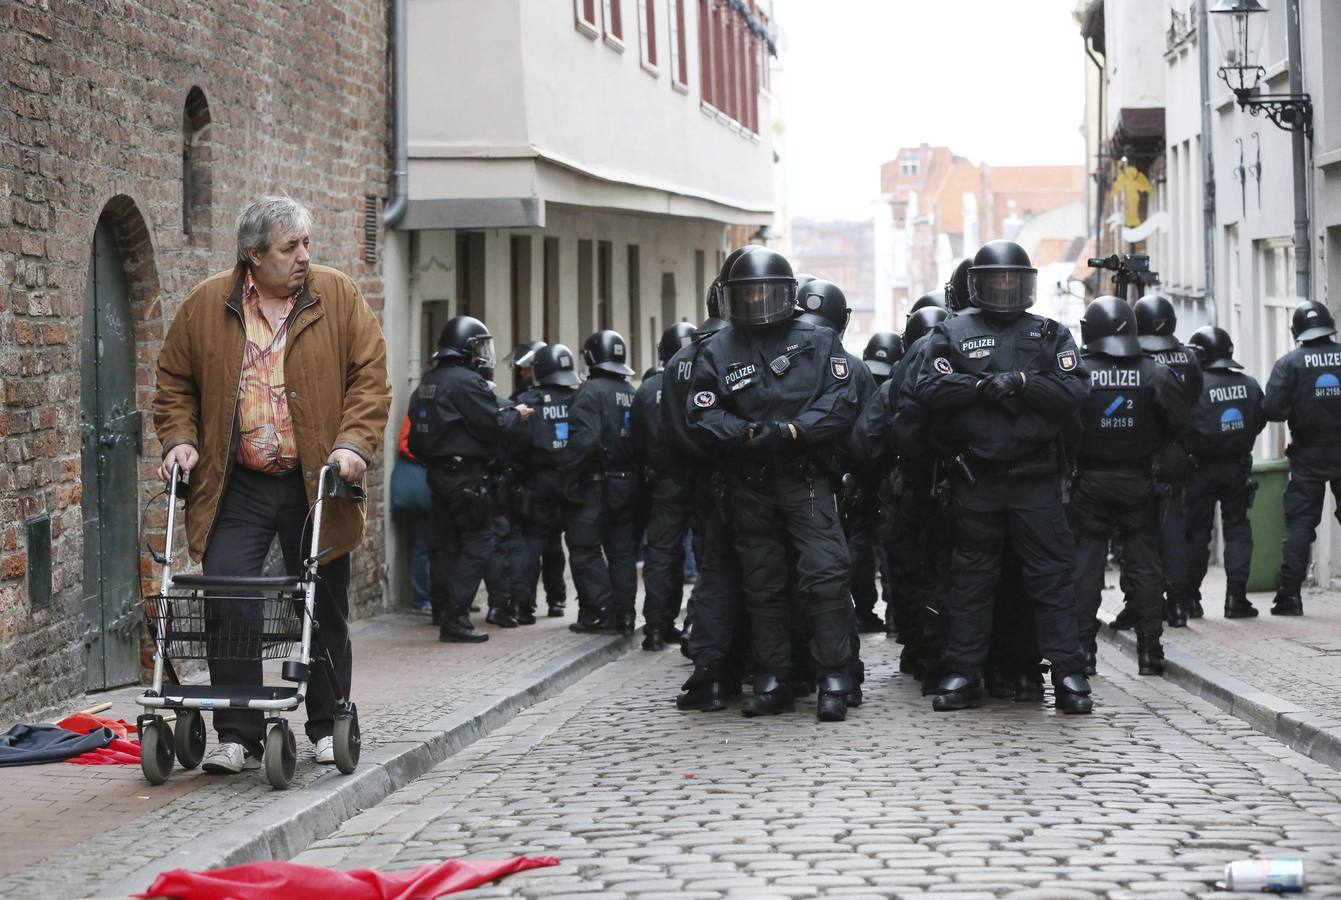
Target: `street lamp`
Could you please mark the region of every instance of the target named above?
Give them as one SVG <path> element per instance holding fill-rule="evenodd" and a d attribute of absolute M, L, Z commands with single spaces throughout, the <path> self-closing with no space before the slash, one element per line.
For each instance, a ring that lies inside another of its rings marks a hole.
<path fill-rule="evenodd" d="M 1311 137 L 1313 109 L 1310 96 L 1306 93 L 1279 94 L 1255 94 L 1266 72 L 1259 60 L 1266 24 L 1267 7 L 1257 0 L 1220 0 L 1209 12 L 1216 29 L 1224 62 L 1217 72 L 1236 97 L 1239 106 L 1255 116 L 1264 111 L 1277 126 L 1288 131 L 1299 131 Z"/>

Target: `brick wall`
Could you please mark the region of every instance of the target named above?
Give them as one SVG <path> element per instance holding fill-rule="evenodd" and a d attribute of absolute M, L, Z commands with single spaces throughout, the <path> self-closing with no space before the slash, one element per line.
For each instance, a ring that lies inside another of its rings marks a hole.
<path fill-rule="evenodd" d="M 314 210 L 313 258 L 353 275 L 375 309 L 381 310 L 381 268 L 363 263 L 364 196 L 387 194 L 387 4 L 382 0 L 315 0 L 301 4 L 261 0 L 6 0 L 0 4 L 0 722 L 65 701 L 83 690 L 80 408 L 80 345 L 90 246 L 99 215 L 106 215 L 116 234 L 131 285 L 139 407 L 146 412 L 139 492 L 141 504 L 157 489 L 152 475 L 159 453 L 147 415 L 159 342 L 185 293 L 208 274 L 232 265 L 232 222 L 244 202 L 265 193 L 286 192 Z M 371 476 L 368 538 L 356 557 L 351 599 L 363 615 L 382 603 L 381 472 Z M 44 511 L 53 517 L 53 603 L 36 610 L 29 608 L 25 578 L 27 555 L 22 520 Z M 198 199 L 183 228 L 183 141 L 194 134 L 192 191 Z"/>

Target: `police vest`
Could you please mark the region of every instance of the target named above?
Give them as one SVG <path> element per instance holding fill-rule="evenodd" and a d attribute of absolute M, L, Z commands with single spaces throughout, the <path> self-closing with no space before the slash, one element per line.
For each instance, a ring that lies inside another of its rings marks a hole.
<path fill-rule="evenodd" d="M 533 408 L 527 457 L 529 462 L 543 467 L 556 467 L 559 463 L 559 455 L 567 445 L 570 431 L 569 408 L 574 392 L 566 388 L 542 386 L 527 392 L 520 401 Z"/>
<path fill-rule="evenodd" d="M 461 410 L 464 403 L 484 403 L 486 395 L 490 413 L 497 415 L 497 403 L 482 376 L 467 367 L 440 364 L 424 376 L 411 401 L 409 411 L 411 426 L 408 442 L 410 450 L 417 459 L 430 463 L 454 456 L 488 460 L 496 455 L 498 447 L 483 442 L 469 431 Z M 467 387 L 475 387 L 474 395 L 467 393 Z M 487 394 L 479 394 L 480 387 Z"/>
<path fill-rule="evenodd" d="M 1239 372 L 1218 369 L 1206 371 L 1202 396 L 1192 410 L 1191 423 L 1186 440 L 1188 449 L 1200 456 L 1213 457 L 1240 457 L 1250 453 L 1261 426 L 1263 412 L 1260 388 L 1252 378 Z"/>
<path fill-rule="evenodd" d="M 1341 429 L 1341 344 L 1328 342 L 1299 348 L 1295 352 L 1296 382 L 1291 429 L 1296 438 L 1320 437 L 1329 443 Z"/>
<path fill-rule="evenodd" d="M 1090 393 L 1083 406 L 1081 415 L 1083 430 L 1080 445 L 1081 467 L 1087 459 L 1102 462 L 1141 461 L 1152 456 L 1161 446 L 1161 433 L 1155 405 L 1153 380 L 1157 363 L 1145 357 L 1112 357 L 1102 354 L 1090 354 L 1085 357 L 1090 379 Z"/>

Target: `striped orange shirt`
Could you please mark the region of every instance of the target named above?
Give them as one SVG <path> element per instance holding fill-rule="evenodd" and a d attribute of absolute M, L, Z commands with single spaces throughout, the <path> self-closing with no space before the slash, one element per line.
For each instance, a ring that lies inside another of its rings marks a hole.
<path fill-rule="evenodd" d="M 284 362 L 290 315 L 299 293 L 287 299 L 278 327 L 273 329 L 261 308 L 260 295 L 251 275 L 247 272 L 243 286 L 242 306 L 246 340 L 238 397 L 238 416 L 240 439 L 236 462 L 249 469 L 270 474 L 281 474 L 296 469 L 299 463 L 285 383 Z"/>

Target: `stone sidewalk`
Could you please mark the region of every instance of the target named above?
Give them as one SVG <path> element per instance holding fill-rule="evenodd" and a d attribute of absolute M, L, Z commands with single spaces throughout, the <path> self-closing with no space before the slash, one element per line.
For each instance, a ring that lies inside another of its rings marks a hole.
<path fill-rule="evenodd" d="M 354 624 L 354 698 L 360 709 L 363 750 L 360 768 L 350 777 L 316 764 L 302 731 L 303 711 L 288 715 L 298 734 L 298 772 L 289 791 L 274 792 L 259 771 L 231 777 L 175 769 L 168 783 L 154 788 L 144 781 L 139 766 L 77 766 L 64 763 L 5 769 L 0 815 L 0 897 L 124 895 L 147 885 L 157 871 L 188 863 L 199 868 L 267 858 L 287 858 L 502 723 L 541 698 L 550 696 L 627 649 L 631 638 L 575 635 L 566 630 L 573 618 L 541 618 L 535 626 L 506 630 L 483 625 L 483 613 L 473 617 L 491 636 L 486 644 L 442 644 L 425 616 L 390 614 Z M 135 687 L 89 696 L 80 706 L 109 701 L 114 707 L 103 715 L 133 721 L 140 708 L 133 702 L 143 688 Z"/>
<path fill-rule="evenodd" d="M 1341 595 L 1327 590 L 1305 590 L 1303 617 L 1270 616 L 1272 592 L 1249 595 L 1260 614 L 1257 618 L 1228 620 L 1223 617 L 1224 570 L 1212 568 L 1202 589 L 1205 618 L 1190 621 L 1188 629 L 1165 629 L 1166 678 L 1312 758 L 1341 769 Z M 1109 571 L 1101 618 L 1108 622 L 1122 608 L 1116 571 Z M 1131 657 L 1136 653 L 1134 632 L 1115 633 L 1105 625 L 1100 636 L 1118 646 Z"/>

